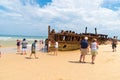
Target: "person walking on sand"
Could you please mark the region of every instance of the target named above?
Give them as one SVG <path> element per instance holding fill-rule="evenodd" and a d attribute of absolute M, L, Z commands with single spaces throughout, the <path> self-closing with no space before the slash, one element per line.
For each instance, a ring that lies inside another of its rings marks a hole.
<path fill-rule="evenodd" d="M 28 43 L 25 38 L 24 38 L 21 44 L 22 44 L 22 54 L 26 54 L 24 55 L 28 54 L 26 53 L 27 49 L 27 45 Z"/>
<path fill-rule="evenodd" d="M 98 40 L 94 39 L 93 39 L 92 43 L 90 45 L 92 58 L 91 57 L 92 61 L 91 63 L 94 64 L 95 58 L 98 53 L 98 45 L 96 41 Z"/>
<path fill-rule="evenodd" d="M 17 52 L 20 52 L 20 40 L 17 39 L 17 45 L 16 43 L 17 47 Z"/>
<path fill-rule="evenodd" d="M 30 57 L 30 59 L 33 53 L 36 60 L 38 57 L 36 57 L 36 46 L 37 40 L 35 40 L 32 44 L 31 48 L 31 52 Z"/>
<path fill-rule="evenodd" d="M 86 37 L 82 39 L 80 45 L 80 47 L 81 53 L 79 62 L 81 63 L 85 63 L 85 57 L 88 52 L 88 40 L 87 42 L 88 38 L 89 37 Z M 83 60 L 83 61 L 82 62 L 82 60 Z"/>

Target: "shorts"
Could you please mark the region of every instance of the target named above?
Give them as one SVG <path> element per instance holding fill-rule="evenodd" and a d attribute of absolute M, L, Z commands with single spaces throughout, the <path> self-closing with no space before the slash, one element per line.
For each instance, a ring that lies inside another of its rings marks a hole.
<path fill-rule="evenodd" d="M 81 53 L 82 55 L 86 55 L 88 53 L 88 49 L 81 49 Z"/>
<path fill-rule="evenodd" d="M 97 56 L 96 55 L 98 54 L 98 51 L 96 50 L 91 50 L 91 55 Z"/>
<path fill-rule="evenodd" d="M 22 48 L 22 51 L 26 51 L 28 49 L 26 48 Z"/>
<path fill-rule="evenodd" d="M 115 49 L 116 48 L 116 44 L 113 44 L 112 47 L 112 49 Z"/>
<path fill-rule="evenodd" d="M 37 52 L 33 51 L 30 53 L 34 54 Z"/>
<path fill-rule="evenodd" d="M 36 53 L 34 48 L 33 50 L 32 48 L 31 53 L 34 54 Z"/>

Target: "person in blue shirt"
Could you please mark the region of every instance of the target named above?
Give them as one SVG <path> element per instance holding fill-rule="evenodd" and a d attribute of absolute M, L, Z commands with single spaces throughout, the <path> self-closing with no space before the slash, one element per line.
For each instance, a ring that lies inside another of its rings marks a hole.
<path fill-rule="evenodd" d="M 36 59 L 39 57 L 36 57 L 36 46 L 37 40 L 35 40 L 32 44 L 31 48 L 31 52 L 30 57 L 30 59 L 33 53 Z"/>
<path fill-rule="evenodd" d="M 88 40 L 87 42 L 88 38 L 89 37 L 86 37 L 82 39 L 80 43 L 80 47 L 81 53 L 79 62 L 81 63 L 85 63 L 85 57 L 88 52 Z"/>

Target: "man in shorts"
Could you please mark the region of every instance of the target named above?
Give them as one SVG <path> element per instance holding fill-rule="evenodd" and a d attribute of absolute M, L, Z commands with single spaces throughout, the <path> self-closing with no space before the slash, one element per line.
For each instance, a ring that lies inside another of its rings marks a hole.
<path fill-rule="evenodd" d="M 81 63 L 85 63 L 85 57 L 88 52 L 88 40 L 87 42 L 88 38 L 89 37 L 85 37 L 81 40 L 80 45 L 80 47 L 81 53 L 79 62 Z"/>
<path fill-rule="evenodd" d="M 21 44 L 22 44 L 22 54 L 25 54 L 26 56 L 27 44 L 28 44 L 25 38 L 24 38 Z"/>
<path fill-rule="evenodd" d="M 116 52 L 117 43 L 117 39 L 113 38 L 112 42 L 112 46 L 113 52 Z"/>
<path fill-rule="evenodd" d="M 30 59 L 33 53 L 36 59 L 39 57 L 36 57 L 36 46 L 37 40 L 35 40 L 32 44 L 31 48 L 31 52 L 30 57 Z"/>

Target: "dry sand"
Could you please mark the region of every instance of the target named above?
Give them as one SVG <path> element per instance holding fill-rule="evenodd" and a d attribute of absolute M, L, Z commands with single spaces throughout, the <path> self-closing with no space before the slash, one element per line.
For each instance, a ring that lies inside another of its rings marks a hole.
<path fill-rule="evenodd" d="M 86 62 L 88 63 L 80 63 L 78 62 L 80 54 L 80 52 L 79 50 L 73 51 L 67 51 L 63 52 L 59 51 L 57 56 L 50 55 L 46 53 L 42 52 L 37 52 L 37 56 L 40 58 L 35 60 L 33 55 L 33 59 L 28 59 L 30 53 L 29 51 L 27 55 L 24 55 L 16 54 L 16 52 L 11 52 L 9 51 L 12 49 L 8 49 L 6 53 L 3 53 L 1 58 L 0 59 L 0 80 L 120 80 L 120 63 L 119 65 L 120 59 L 120 45 L 118 45 L 117 50 L 117 52 L 112 52 L 111 45 L 100 45 L 99 48 L 99 52 L 96 58 L 95 63 L 96 64 L 91 64 L 91 57 L 90 52 L 86 57 Z M 10 52 L 10 53 L 7 54 L 7 52 Z"/>

